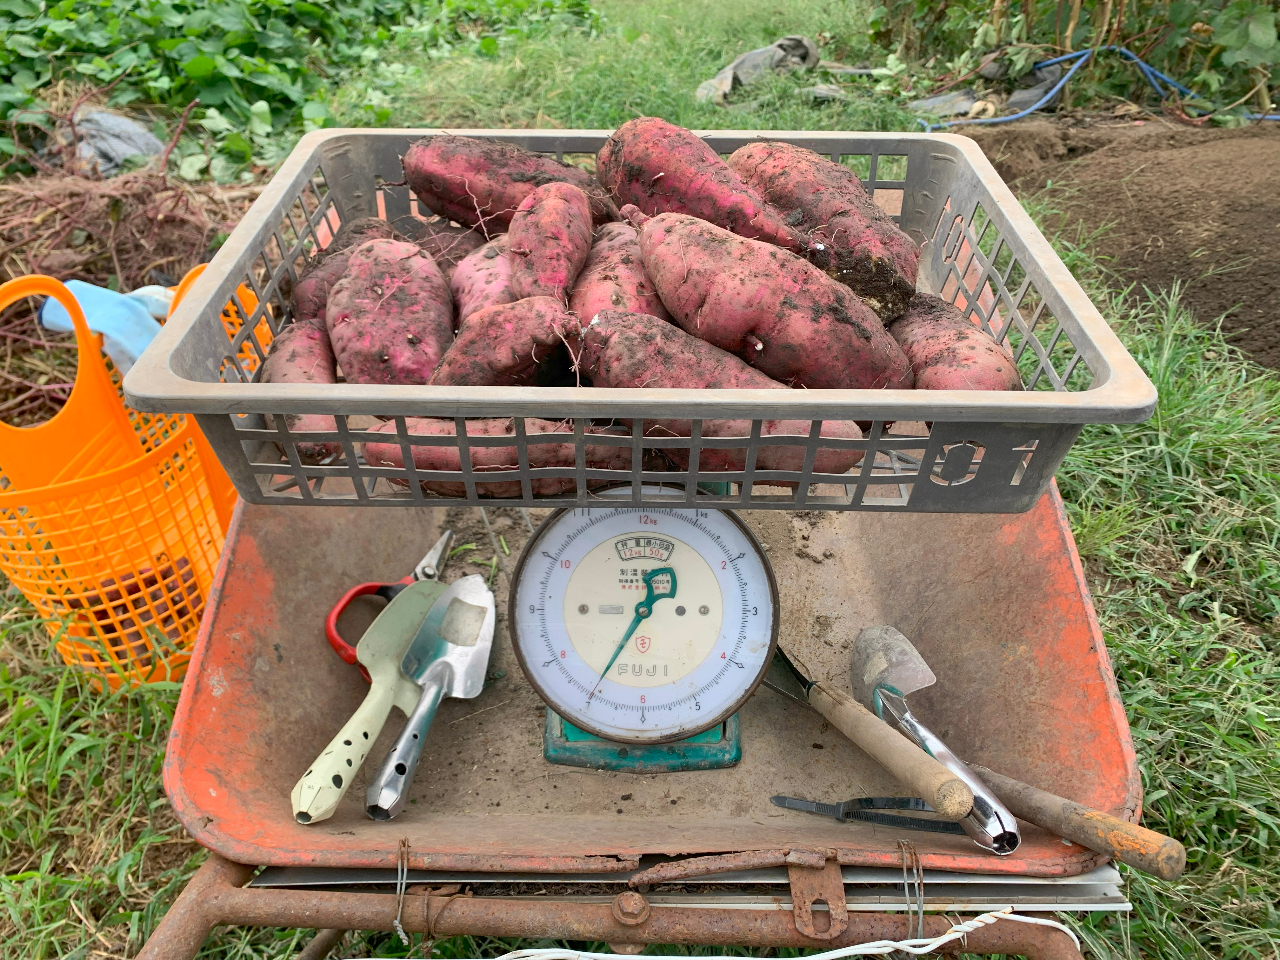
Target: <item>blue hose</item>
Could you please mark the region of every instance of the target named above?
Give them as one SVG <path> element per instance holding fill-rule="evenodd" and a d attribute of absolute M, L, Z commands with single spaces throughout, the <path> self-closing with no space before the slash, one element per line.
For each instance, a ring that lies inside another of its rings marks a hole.
<path fill-rule="evenodd" d="M 959 125 L 986 125 L 1010 122 L 1023 118 L 1041 109 L 1053 100 L 1077 71 L 1098 52 L 1107 51 L 1117 52 L 1122 58 L 1135 64 L 1142 75 L 1161 99 L 1166 99 L 1169 94 L 1160 83 L 1185 96 L 1194 96 L 1194 92 L 1147 63 L 1131 51 L 1121 46 L 1109 45 L 1070 53 L 1033 64 L 1032 70 L 1072 61 L 1072 65 L 1043 98 L 1032 106 L 1010 116 L 990 118 L 955 120 L 931 124 L 923 120 L 919 121 L 927 133 Z M 1247 113 L 1246 118 L 1250 120 L 1271 120 L 1280 121 L 1280 114 L 1267 114 Z"/>

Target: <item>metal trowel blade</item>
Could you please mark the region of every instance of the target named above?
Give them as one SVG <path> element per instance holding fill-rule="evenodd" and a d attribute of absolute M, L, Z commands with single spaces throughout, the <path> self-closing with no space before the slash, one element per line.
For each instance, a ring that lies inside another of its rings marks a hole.
<path fill-rule="evenodd" d="M 489 658 L 496 618 L 494 597 L 481 575 L 471 575 L 460 579 L 444 590 L 427 615 L 401 661 L 401 673 L 416 684 L 422 684 L 431 669 L 445 669 L 445 697 L 472 698 L 481 692 Z"/>
<path fill-rule="evenodd" d="M 874 694 L 877 688 L 889 688 L 904 697 L 913 692 L 933 685 L 937 678 L 910 640 L 892 626 L 883 625 L 864 628 L 854 642 L 851 658 L 851 681 L 854 698 L 868 709 L 877 714 Z"/>

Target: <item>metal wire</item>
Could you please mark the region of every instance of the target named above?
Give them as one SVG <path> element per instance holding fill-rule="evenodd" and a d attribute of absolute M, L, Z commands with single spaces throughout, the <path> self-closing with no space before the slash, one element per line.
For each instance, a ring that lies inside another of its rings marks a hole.
<path fill-rule="evenodd" d="M 924 920 L 925 908 L 923 890 L 923 872 L 920 857 L 912 841 L 900 839 L 896 842 L 902 855 L 902 867 L 909 933 L 911 916 L 914 908 L 917 916 L 917 938 L 924 938 Z M 910 867 L 913 876 L 908 877 L 908 867 Z"/>

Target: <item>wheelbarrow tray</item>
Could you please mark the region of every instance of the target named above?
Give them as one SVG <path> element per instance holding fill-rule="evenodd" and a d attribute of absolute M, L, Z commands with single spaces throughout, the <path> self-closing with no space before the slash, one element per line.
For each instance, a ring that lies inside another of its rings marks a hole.
<path fill-rule="evenodd" d="M 406 811 L 392 822 L 374 822 L 363 814 L 365 786 L 403 721 L 396 711 L 333 818 L 306 827 L 293 821 L 289 790 L 366 693 L 366 683 L 328 648 L 322 623 L 331 604 L 355 582 L 400 579 L 422 555 L 445 520 L 445 510 L 254 506 L 239 503 L 174 720 L 164 768 L 165 789 L 190 835 L 228 859 L 244 864 L 370 868 L 396 866 L 403 838 L 412 869 L 524 872 L 619 873 L 636 869 L 643 855 L 688 856 L 823 848 L 845 865 L 879 867 L 901 864 L 900 838 L 912 841 L 926 869 L 1049 877 L 1075 875 L 1100 865 L 1106 858 L 1026 824 L 1017 853 L 997 859 L 965 838 L 841 822 L 772 807 L 768 797 L 780 793 L 827 801 L 903 793 L 893 778 L 814 713 L 762 687 L 740 710 L 743 759 L 731 769 L 645 775 L 550 765 L 542 756 L 545 707 L 520 672 L 501 613 L 486 688 L 473 700 L 445 700 L 433 725 Z M 744 513 L 768 551 L 780 587 L 782 640 L 817 674 L 846 684 L 851 641 L 868 624 L 891 623 L 913 638 L 940 680 L 912 697 L 913 710 L 963 757 L 1125 819 L 1137 819 L 1142 791 L 1128 726 L 1060 497 L 1054 487 L 1026 514 Z M 498 559 L 510 570 L 527 531 L 515 509 L 488 513 L 513 554 Z M 479 557 L 490 553 L 476 509 L 450 510 L 449 524 L 480 544 Z M 494 579 L 500 611 L 506 611 L 506 576 Z M 342 628 L 354 639 L 361 626 L 353 620 Z"/>

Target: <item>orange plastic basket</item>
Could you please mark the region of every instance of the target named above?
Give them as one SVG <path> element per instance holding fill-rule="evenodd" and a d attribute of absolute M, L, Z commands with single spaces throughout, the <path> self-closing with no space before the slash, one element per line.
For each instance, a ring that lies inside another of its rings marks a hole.
<path fill-rule="evenodd" d="M 29 276 L 0 285 L 0 310 L 25 296 L 44 295 L 56 298 L 72 317 L 79 354 L 76 382 L 64 407 L 46 423 L 26 428 L 0 425 L 0 570 L 30 600 L 47 626 L 64 661 L 96 673 L 109 688 L 183 677 L 235 500 L 235 492 L 194 421 L 181 415 L 144 414 L 126 408 L 101 350 L 101 339 L 90 332 L 77 300 L 63 284 L 49 277 Z"/>

